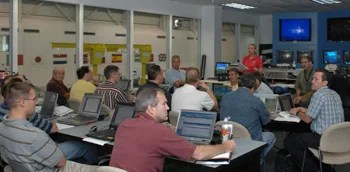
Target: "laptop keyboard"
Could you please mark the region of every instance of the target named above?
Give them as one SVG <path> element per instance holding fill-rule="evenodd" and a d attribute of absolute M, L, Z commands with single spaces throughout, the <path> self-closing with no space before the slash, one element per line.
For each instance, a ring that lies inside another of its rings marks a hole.
<path fill-rule="evenodd" d="M 98 131 L 95 131 L 97 132 L 87 134 L 88 137 L 91 137 L 100 139 L 110 141 L 114 141 L 115 131 L 114 129 L 110 128 L 107 129 Z"/>

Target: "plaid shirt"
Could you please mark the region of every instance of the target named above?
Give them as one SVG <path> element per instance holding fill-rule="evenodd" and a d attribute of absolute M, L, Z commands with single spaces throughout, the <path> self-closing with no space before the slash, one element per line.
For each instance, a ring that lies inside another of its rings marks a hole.
<path fill-rule="evenodd" d="M 342 106 L 342 102 L 339 95 L 334 91 L 330 89 L 327 87 L 322 87 L 321 89 L 317 90 L 314 94 L 311 99 L 310 105 L 308 106 L 308 110 L 307 114 L 309 117 L 313 119 L 311 125 L 311 130 L 321 135 L 322 135 L 325 130 L 326 129 L 332 125 L 344 121 L 344 111 Z"/>

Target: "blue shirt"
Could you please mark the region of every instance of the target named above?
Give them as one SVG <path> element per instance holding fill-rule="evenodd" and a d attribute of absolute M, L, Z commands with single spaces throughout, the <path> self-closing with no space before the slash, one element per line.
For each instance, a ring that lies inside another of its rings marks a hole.
<path fill-rule="evenodd" d="M 44 131 L 49 135 L 52 127 L 52 123 L 48 120 L 41 117 L 38 113 L 34 113 L 34 114 L 30 116 L 27 120 L 33 124 L 33 126 L 34 126 Z M 5 102 L 1 104 L 0 105 L 0 121 L 3 121 L 5 115 L 9 113 L 10 109 L 7 103 Z"/>
<path fill-rule="evenodd" d="M 230 117 L 230 121 L 231 120 L 240 124 L 244 126 L 249 132 L 253 140 L 262 141 L 262 125 L 260 124 L 266 125 L 269 121 L 269 115 L 267 111 L 263 102 L 257 97 L 251 94 L 248 89 L 243 87 L 239 87 L 236 91 L 227 93 L 222 97 L 220 109 L 220 117 L 222 121 L 226 117 Z"/>
<path fill-rule="evenodd" d="M 179 80 L 184 81 L 185 81 L 185 77 L 186 73 L 185 71 L 180 69 L 179 70 L 173 69 L 175 68 L 171 68 L 165 72 L 165 80 L 166 84 L 170 84 L 173 85 L 175 81 Z"/>
<path fill-rule="evenodd" d="M 336 92 L 332 90 L 327 87 L 322 87 L 322 88 L 315 92 L 312 97 L 311 100 L 310 104 L 308 107 L 307 115 L 311 118 L 313 119 L 310 126 L 311 130 L 321 135 L 322 135 L 325 130 L 326 129 L 332 125 L 344 121 L 344 110 L 342 106 L 342 102 L 340 97 Z"/>

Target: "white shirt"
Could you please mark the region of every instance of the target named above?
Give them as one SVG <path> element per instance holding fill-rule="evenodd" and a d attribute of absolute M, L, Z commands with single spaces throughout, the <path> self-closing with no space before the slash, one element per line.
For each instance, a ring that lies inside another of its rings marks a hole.
<path fill-rule="evenodd" d="M 263 82 L 261 82 L 260 86 L 259 86 L 255 92 L 255 93 L 262 94 L 274 94 L 270 87 Z"/>
<path fill-rule="evenodd" d="M 183 87 L 177 88 L 173 94 L 172 99 L 172 103 L 171 108 L 172 106 L 172 111 L 180 112 L 181 109 L 197 110 L 202 111 L 203 109 L 210 110 L 214 107 L 214 102 L 211 98 L 206 92 L 197 90 L 193 85 L 185 84 Z"/>

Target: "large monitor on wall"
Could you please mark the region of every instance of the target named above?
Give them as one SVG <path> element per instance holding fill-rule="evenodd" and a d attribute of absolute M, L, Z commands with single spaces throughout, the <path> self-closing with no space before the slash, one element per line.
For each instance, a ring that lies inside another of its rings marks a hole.
<path fill-rule="evenodd" d="M 344 50 L 343 53 L 343 59 L 345 64 L 350 65 L 350 50 Z"/>
<path fill-rule="evenodd" d="M 350 41 L 350 31 L 349 33 L 350 27 L 350 17 L 346 17 L 342 18 L 328 18 L 327 21 L 327 40 L 330 41 Z"/>
<path fill-rule="evenodd" d="M 280 41 L 311 41 L 311 19 L 280 19 L 280 26 L 279 30 L 280 36 Z"/>
<path fill-rule="evenodd" d="M 301 63 L 301 57 L 306 56 L 312 57 L 310 58 L 313 59 L 312 50 L 297 50 L 297 61 L 295 62 L 300 63 Z"/>
<path fill-rule="evenodd" d="M 220 76 L 227 75 L 227 70 L 228 72 L 229 68 L 230 63 L 228 62 L 216 62 L 215 67 L 215 76 Z"/>
<path fill-rule="evenodd" d="M 340 55 L 339 51 L 335 50 L 324 50 L 323 53 L 323 58 L 324 64 L 336 64 L 340 63 Z"/>
<path fill-rule="evenodd" d="M 283 63 L 292 64 L 293 62 L 293 51 L 291 50 L 277 50 L 277 63 L 279 64 Z"/>

